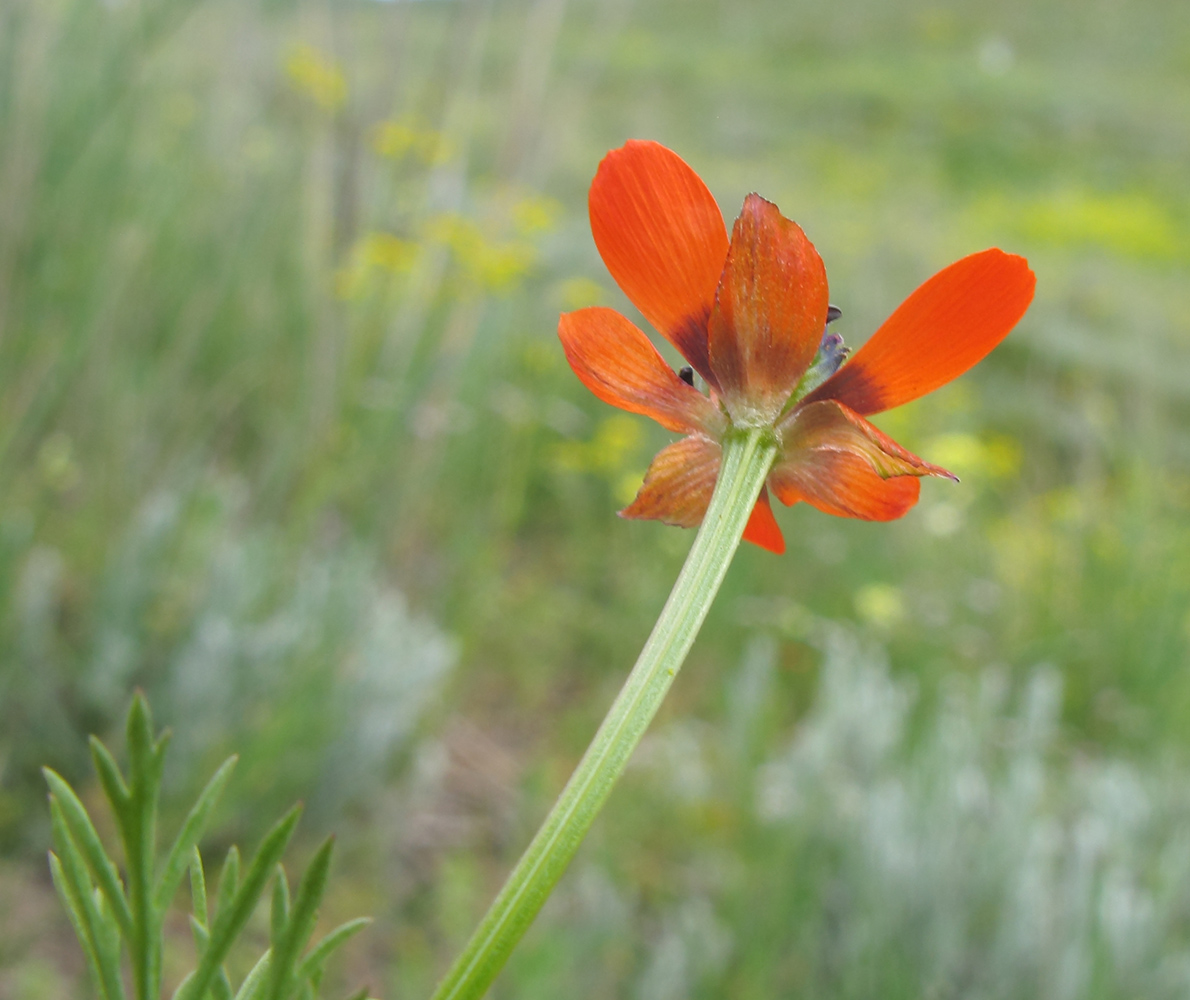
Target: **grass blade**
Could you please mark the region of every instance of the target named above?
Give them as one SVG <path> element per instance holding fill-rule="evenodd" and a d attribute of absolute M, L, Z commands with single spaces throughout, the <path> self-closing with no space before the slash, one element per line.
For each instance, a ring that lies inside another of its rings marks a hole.
<path fill-rule="evenodd" d="M 237 847 L 233 844 L 228 851 L 222 868 L 216 893 L 216 919 L 231 907 L 239 886 L 240 855 Z"/>
<path fill-rule="evenodd" d="M 60 809 L 64 822 L 86 861 L 88 869 L 107 899 L 122 933 L 128 938 L 131 934 L 131 915 L 126 896 L 116 868 L 104 850 L 93 824 L 84 806 L 67 782 L 50 768 L 43 768 L 43 774 Z"/>
<path fill-rule="evenodd" d="M 114 975 L 118 978 L 121 965 L 121 947 L 122 941 L 120 929 L 102 892 L 97 887 L 92 894 L 98 919 L 95 934 L 97 953 L 104 968 L 115 970 Z"/>
<path fill-rule="evenodd" d="M 221 966 L 217 971 L 211 985 L 210 992 L 214 1000 L 233 1000 L 233 993 L 229 978 L 225 970 Z"/>
<path fill-rule="evenodd" d="M 325 891 L 334 844 L 333 838 L 327 838 L 319 848 L 302 877 L 289 921 L 282 939 L 274 945 L 274 956 L 269 990 L 266 994 L 267 1000 L 283 1000 L 293 983 L 293 967 L 313 930 L 319 906 Z"/>
<path fill-rule="evenodd" d="M 68 881 L 59 858 L 52 852 L 48 854 L 52 880 L 82 947 L 95 984 L 104 1000 L 108 1000 L 108 993 L 92 929 L 85 910 L 72 886 Z"/>
<path fill-rule="evenodd" d="M 190 874 L 192 909 L 193 916 L 204 927 L 208 926 L 208 914 L 205 876 L 200 852 L 195 846 L 192 850 L 190 866 Z"/>
<path fill-rule="evenodd" d="M 159 994 L 161 971 L 162 915 L 154 900 L 157 813 L 164 753 L 169 736 L 154 740 L 150 710 L 143 693 L 137 691 L 127 716 L 126 735 L 129 762 L 128 797 L 126 806 L 118 816 L 125 854 L 128 900 L 132 918 L 132 933 L 129 939 L 130 963 L 136 1000 L 152 1000 Z"/>
<path fill-rule="evenodd" d="M 283 866 L 278 865 L 274 882 L 270 919 L 270 939 L 271 947 L 276 949 L 284 936 L 289 920 L 290 898 L 287 878 Z"/>
<path fill-rule="evenodd" d="M 346 941 L 372 922 L 371 918 L 361 917 L 342 924 L 324 936 L 298 966 L 297 975 L 298 979 L 307 979 L 318 973 L 331 954 Z"/>
<path fill-rule="evenodd" d="M 243 880 L 226 906 L 221 906 L 213 925 L 209 944 L 185 993 L 179 995 L 179 1000 L 199 1000 L 215 978 L 233 942 L 251 915 L 273 870 L 278 863 L 300 817 L 301 807 L 295 805 L 264 838 Z"/>
<path fill-rule="evenodd" d="M 119 821 L 126 810 L 132 796 L 114 758 L 103 743 L 97 737 L 91 736 L 89 743 L 93 762 L 110 805 Z"/>
<path fill-rule="evenodd" d="M 70 857 L 70 850 L 64 850 L 65 864 L 54 852 L 49 854 L 52 879 L 66 908 L 84 951 L 102 1000 L 124 1000 L 123 984 L 120 978 L 118 962 L 113 963 L 108 960 L 109 950 L 102 939 L 101 918 L 95 903 L 82 861 L 77 855 Z"/>
<path fill-rule="evenodd" d="M 157 909 L 162 910 L 169 905 L 184 875 L 192 851 L 204 831 L 211 813 L 218 801 L 234 768 L 237 758 L 233 756 L 223 763 L 204 788 L 187 817 L 172 846 L 163 865 L 154 898 Z"/>
<path fill-rule="evenodd" d="M 270 967 L 271 955 L 271 950 L 267 950 L 248 974 L 235 996 L 234 1000 L 259 1000 L 267 980 Z"/>

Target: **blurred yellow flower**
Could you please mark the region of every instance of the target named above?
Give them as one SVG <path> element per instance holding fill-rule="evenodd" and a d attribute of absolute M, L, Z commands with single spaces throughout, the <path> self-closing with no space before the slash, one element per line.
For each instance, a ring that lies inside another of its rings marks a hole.
<path fill-rule="evenodd" d="M 889 628 L 900 622 L 904 617 L 905 612 L 904 601 L 900 590 L 893 585 L 874 583 L 863 586 L 856 592 L 854 600 L 855 608 L 859 617 L 870 624 L 883 628 Z"/>
<path fill-rule="evenodd" d="M 1166 260 L 1184 257 L 1190 250 L 1190 233 L 1184 223 L 1162 202 L 1143 192 L 1115 192 L 1103 193 L 1072 187 L 1058 190 L 1040 198 L 1017 201 L 999 194 L 979 200 L 973 208 L 976 218 L 991 226 L 1002 228 L 1006 223 L 1026 238 L 1059 247 L 1095 247 L 1123 256 L 1146 260 Z"/>
<path fill-rule="evenodd" d="M 77 487 L 82 482 L 82 471 L 76 459 L 73 443 L 68 435 L 63 432 L 56 432 L 45 440 L 38 452 L 37 465 L 43 483 L 54 492 L 65 493 Z"/>
<path fill-rule="evenodd" d="M 602 421 L 590 441 L 564 441 L 559 443 L 554 452 L 554 460 L 557 468 L 570 472 L 583 472 L 604 474 L 616 489 L 623 487 L 626 476 L 625 468 L 642 444 L 642 432 L 639 422 L 617 413 Z M 644 475 L 632 473 L 634 479 L 632 493 L 633 497 Z"/>
<path fill-rule="evenodd" d="M 350 299 L 358 297 L 365 292 L 376 274 L 398 275 L 408 273 L 416 263 L 421 249 L 417 244 L 384 232 L 372 232 L 363 237 L 353 249 L 349 263 L 336 274 L 336 292 L 340 298 Z"/>
<path fill-rule="evenodd" d="M 588 278 L 576 277 L 562 281 L 559 288 L 563 311 L 570 311 L 601 304 L 604 299 L 604 292 L 602 287 L 596 282 Z"/>
<path fill-rule="evenodd" d="M 556 200 L 545 196 L 533 194 L 522 198 L 513 206 L 512 216 L 515 229 L 521 236 L 529 236 L 549 231 L 555 228 L 562 213 L 562 207 Z"/>
<path fill-rule="evenodd" d="M 379 155 L 397 161 L 411 156 L 428 165 L 435 166 L 449 161 L 454 155 L 454 145 L 440 132 L 429 127 L 414 115 L 404 115 L 399 118 L 382 122 L 375 126 L 372 135 L 372 147 Z"/>
<path fill-rule="evenodd" d="M 1129 256 L 1160 259 L 1175 256 L 1185 241 L 1179 238 L 1176 225 L 1162 206 L 1142 194 L 1113 194 L 1103 195 L 1082 191 L 1066 191 L 1033 207 L 1022 221 L 1022 229 L 1026 236 L 1059 245 L 1097 245 Z"/>
<path fill-rule="evenodd" d="M 1076 487 L 1062 487 L 1050 491 L 1042 497 L 1046 513 L 1052 523 L 1071 525 L 1082 523 L 1086 518 L 1085 502 Z"/>
<path fill-rule="evenodd" d="M 382 232 L 375 232 L 367 235 L 362 242 L 360 250 L 366 264 L 396 273 L 404 273 L 411 269 L 417 258 L 418 248 L 416 244 Z"/>
<path fill-rule="evenodd" d="M 613 491 L 614 498 L 619 503 L 627 506 L 634 500 L 642 485 L 648 468 L 640 467 L 624 473 L 616 482 Z"/>
<path fill-rule="evenodd" d="M 425 239 L 449 247 L 457 261 L 471 280 L 488 290 L 506 291 L 526 274 L 536 259 L 536 252 L 532 245 L 522 241 L 494 242 L 487 239 L 476 223 L 457 214 L 443 214 L 430 219 L 425 228 Z"/>
<path fill-rule="evenodd" d="M 291 48 L 285 60 L 285 71 L 295 89 L 307 96 L 324 111 L 335 111 L 346 102 L 348 90 L 345 76 L 337 63 L 314 47 L 306 43 L 300 43 Z"/>
<path fill-rule="evenodd" d="M 1019 470 L 1022 456 L 1020 444 L 1008 436 L 998 435 L 983 439 L 969 433 L 950 433 L 933 437 L 924 449 L 955 472 L 960 478 L 967 477 L 998 479 L 1012 478 Z"/>

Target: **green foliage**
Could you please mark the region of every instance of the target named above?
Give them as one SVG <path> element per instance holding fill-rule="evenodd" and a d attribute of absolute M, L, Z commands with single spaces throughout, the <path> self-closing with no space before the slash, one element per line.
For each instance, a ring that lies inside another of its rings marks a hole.
<path fill-rule="evenodd" d="M 125 778 L 102 742 L 92 739 L 92 755 L 122 842 L 124 878 L 105 849 L 86 809 L 70 786 L 52 770 L 45 768 L 56 853 L 49 854 L 53 880 L 85 952 L 93 981 L 101 1000 L 125 1000 L 123 965 L 126 957 L 135 1000 L 158 1000 L 162 995 L 162 960 L 165 918 L 188 866 L 190 871 L 192 912 L 190 920 L 199 963 L 172 994 L 175 1000 L 234 1000 L 225 963 L 272 879 L 274 885 L 270 946 L 241 984 L 235 1000 L 315 1000 L 329 954 L 370 921 L 359 919 L 342 924 L 309 948 L 320 904 L 325 893 L 333 843 L 328 838 L 316 852 L 304 873 L 291 908 L 286 874 L 279 862 L 298 822 L 301 807 L 294 807 L 266 834 L 241 879 L 237 848 L 230 848 L 220 878 L 213 921 L 208 911 L 203 862 L 197 845 L 235 764 L 234 757 L 221 766 L 196 801 L 164 858 L 158 857 L 156 829 L 167 733 L 155 738 L 147 701 L 139 693 L 134 697 L 126 722 L 129 772 Z"/>
<path fill-rule="evenodd" d="M 878 419 L 906 446 L 959 472 L 962 484 L 925 483 L 920 506 L 893 526 L 841 522 L 801 508 L 777 511 L 791 546 L 783 560 L 742 550 L 661 721 L 694 720 L 671 745 L 723 749 L 706 734 L 732 725 L 723 682 L 758 631 L 777 643 L 764 721 L 739 736 L 757 765 L 780 756 L 816 698 L 824 657 L 800 627 L 807 610 L 886 648 L 893 678 L 920 692 L 904 738 L 907 753 L 949 678 L 996 668 L 1019 698 L 1042 663 L 1062 677 L 1047 787 L 1069 791 L 1087 760 L 1123 761 L 1146 783 L 1186 760 L 1190 736 L 1190 355 L 1187 6 L 1160 0 L 1088 6 L 1076 0 L 829 2 L 825 0 L 513 0 L 441 3 L 11 0 L 0 4 L 0 851 L 1 990 L 51 1000 L 80 989 L 52 949 L 53 929 L 24 918 L 38 883 L 18 878 L 45 841 L 39 765 L 49 762 L 91 803 L 87 732 L 114 743 L 134 686 L 173 729 L 162 822 L 174 830 L 220 760 L 242 752 L 212 843 L 255 842 L 298 796 L 312 825 L 354 830 L 340 888 L 365 895 L 397 957 L 387 996 L 427 996 L 588 740 L 672 586 L 690 535 L 613 516 L 667 434 L 593 399 L 566 368 L 554 336 L 558 310 L 623 302 L 591 244 L 584 193 L 600 156 L 632 135 L 666 141 L 703 174 L 729 219 L 754 189 L 802 224 L 825 258 L 845 340 L 858 345 L 920 281 L 961 254 L 993 244 L 1028 255 L 1039 275 L 1038 300 L 1020 327 L 985 363 L 944 392 Z M 775 819 L 755 835 L 747 767 L 729 772 L 741 795 L 683 804 L 709 768 L 672 766 L 661 788 L 645 780 L 622 789 L 496 996 L 657 996 L 683 953 L 719 957 L 769 997 L 840 939 L 816 910 L 838 885 L 873 877 L 871 903 L 895 929 L 904 886 L 864 868 L 860 849 L 822 854 L 798 838 L 811 819 Z M 518 230 L 515 206 L 543 196 L 558 208 L 551 231 Z M 889 971 L 885 995 L 921 995 L 923 958 Z M 1116 838 L 1170 889 L 1181 877 L 1140 841 Z M 508 757 L 458 749 L 459 718 Z M 921 908 L 966 913 L 935 876 Z M 828 871 L 817 887 L 773 874 Z M 896 959 L 895 935 L 865 954 Z M 698 989 L 728 991 L 712 968 Z M 1159 806 L 1176 779 L 1149 791 Z"/>
<path fill-rule="evenodd" d="M 725 707 L 721 725 L 681 716 L 658 728 L 642 745 L 602 843 L 587 852 L 509 972 L 506 995 L 547 998 L 580 981 L 596 996 L 634 995 L 650 1000 L 774 997 L 849 998 L 960 995 L 983 1000 L 1025 996 L 1178 998 L 1190 982 L 1190 840 L 1186 765 L 1151 767 L 1118 755 L 1071 754 L 1060 723 L 1062 680 L 1052 668 L 1038 668 L 1017 691 L 1001 668 L 950 678 L 940 698 L 925 698 L 918 684 L 891 671 L 883 651 L 855 629 L 802 614 L 803 637 L 823 658 L 818 690 L 795 732 L 782 731 L 776 703 L 784 672 L 774 635 L 758 633 L 722 683 Z M 663 803 L 667 823 L 659 827 L 649 803 Z"/>

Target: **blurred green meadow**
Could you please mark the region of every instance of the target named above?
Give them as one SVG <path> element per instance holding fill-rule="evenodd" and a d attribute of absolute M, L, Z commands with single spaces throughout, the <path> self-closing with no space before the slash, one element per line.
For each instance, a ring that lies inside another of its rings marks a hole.
<path fill-rule="evenodd" d="M 635 315 L 601 266 L 586 223 L 585 189 L 603 152 L 634 136 L 664 141 L 705 177 L 729 220 L 752 189 L 801 223 L 824 257 L 847 342 L 859 344 L 918 283 L 955 258 L 993 244 L 1029 256 L 1038 298 L 1018 329 L 977 371 L 878 422 L 908 448 L 959 473 L 963 483 L 926 482 L 919 507 L 890 526 L 835 520 L 803 506 L 780 512 L 788 555 L 742 549 L 672 697 L 568 875 L 492 993 L 496 998 L 1185 997 L 1190 970 L 1190 6 L 1159 0 L 1010 0 L 1001 4 L 796 0 L 3 0 L 0 4 L 0 1000 L 89 996 L 81 956 L 49 887 L 43 763 L 95 795 L 84 737 L 96 732 L 112 743 L 135 687 L 175 732 L 168 783 L 174 817 L 227 753 L 241 756 L 213 842 L 252 843 L 294 799 L 306 801 L 305 836 L 339 833 L 327 922 L 369 911 L 378 922 L 348 948 L 334 975 L 389 1000 L 426 997 L 573 767 L 659 612 L 692 535 L 618 517 L 667 432 L 593 399 L 568 370 L 555 336 L 558 311 L 603 302 Z"/>

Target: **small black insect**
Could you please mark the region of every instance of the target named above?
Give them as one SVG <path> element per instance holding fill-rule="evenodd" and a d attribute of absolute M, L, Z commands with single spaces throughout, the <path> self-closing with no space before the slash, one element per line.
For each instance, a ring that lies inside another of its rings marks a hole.
<path fill-rule="evenodd" d="M 694 373 L 691 366 L 683 366 L 678 372 L 679 378 L 688 385 L 693 386 L 694 384 Z"/>
<path fill-rule="evenodd" d="M 827 310 L 826 323 L 829 324 L 838 319 L 842 316 L 841 309 L 838 307 L 833 305 L 829 305 Z"/>

